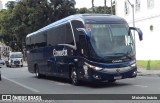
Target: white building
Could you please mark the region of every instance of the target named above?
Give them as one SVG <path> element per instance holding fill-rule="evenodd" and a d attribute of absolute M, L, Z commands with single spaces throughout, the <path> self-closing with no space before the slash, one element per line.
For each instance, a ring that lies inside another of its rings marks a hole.
<path fill-rule="evenodd" d="M 129 0 L 132 5 L 133 4 L 134 4 L 135 18 L 135 26 L 141 29 L 143 33 L 143 41 L 139 41 L 138 39 L 138 35 L 136 35 L 136 47 L 137 59 L 140 60 L 160 60 L 160 23 L 160 0 Z M 116 15 L 122 17 L 126 19 L 130 26 L 133 26 L 133 15 L 132 8 L 128 1 L 128 0 L 116 0 Z"/>

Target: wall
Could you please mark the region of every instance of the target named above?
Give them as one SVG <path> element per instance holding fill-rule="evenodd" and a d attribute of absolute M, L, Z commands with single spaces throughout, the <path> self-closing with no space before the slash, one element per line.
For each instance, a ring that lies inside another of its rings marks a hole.
<path fill-rule="evenodd" d="M 160 20 L 160 11 L 159 13 L 160 8 L 159 3 L 160 5 L 160 0 L 154 0 L 154 7 L 152 8 L 148 8 L 147 5 L 147 0 L 140 0 L 141 2 L 141 6 L 140 11 L 135 12 L 135 26 L 140 28 L 142 31 L 144 35 L 143 36 L 144 40 L 139 42 L 137 34 L 136 36 L 136 50 L 137 54 L 136 56 L 138 60 L 160 60 L 160 46 L 159 48 L 160 40 L 160 28 L 159 24 Z M 130 5 L 129 6 L 129 14 L 126 15 L 125 12 L 125 5 L 124 5 L 126 0 L 116 0 L 116 15 L 117 15 L 126 19 L 130 26 L 133 26 L 132 17 L 133 17 L 132 13 L 132 9 Z M 132 5 L 134 3 L 135 6 L 135 0 L 129 0 L 132 1 Z M 150 29 L 153 27 L 153 30 Z"/>

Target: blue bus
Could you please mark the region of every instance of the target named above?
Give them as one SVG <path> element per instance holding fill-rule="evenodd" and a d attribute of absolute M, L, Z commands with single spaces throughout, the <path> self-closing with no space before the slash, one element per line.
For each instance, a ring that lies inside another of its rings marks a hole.
<path fill-rule="evenodd" d="M 66 78 L 70 79 L 73 85 L 78 85 L 80 81 L 90 81 L 95 82 L 102 81 L 115 82 L 116 80 L 136 77 L 137 73 L 137 69 L 135 53 L 135 44 L 133 36 L 131 31 L 137 31 L 140 40 L 142 40 L 142 33 L 140 29 L 133 27 L 129 27 L 126 21 L 122 18 L 114 15 L 104 14 L 75 14 L 55 22 L 36 31 L 27 35 L 26 37 L 27 57 L 28 65 L 28 69 L 30 73 L 35 73 L 38 78 L 45 76 L 52 76 Z"/>

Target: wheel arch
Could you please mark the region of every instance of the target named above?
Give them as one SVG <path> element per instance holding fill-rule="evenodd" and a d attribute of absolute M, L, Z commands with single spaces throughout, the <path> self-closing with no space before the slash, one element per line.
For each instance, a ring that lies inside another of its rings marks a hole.
<path fill-rule="evenodd" d="M 75 64 L 73 63 L 69 63 L 69 67 L 68 65 L 69 71 L 69 76 L 68 74 L 69 78 L 71 78 L 70 75 L 71 77 L 71 72 L 73 68 L 74 66 L 75 68 Z"/>
<path fill-rule="evenodd" d="M 36 73 L 36 68 L 38 65 L 36 62 L 34 65 L 34 73 Z"/>

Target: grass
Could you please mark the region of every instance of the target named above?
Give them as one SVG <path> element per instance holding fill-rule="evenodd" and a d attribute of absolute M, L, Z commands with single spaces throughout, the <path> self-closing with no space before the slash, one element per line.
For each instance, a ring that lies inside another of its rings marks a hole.
<path fill-rule="evenodd" d="M 152 70 L 160 70 L 160 60 L 137 60 L 137 64 L 138 68 L 143 68 L 149 70 L 149 69 Z"/>

